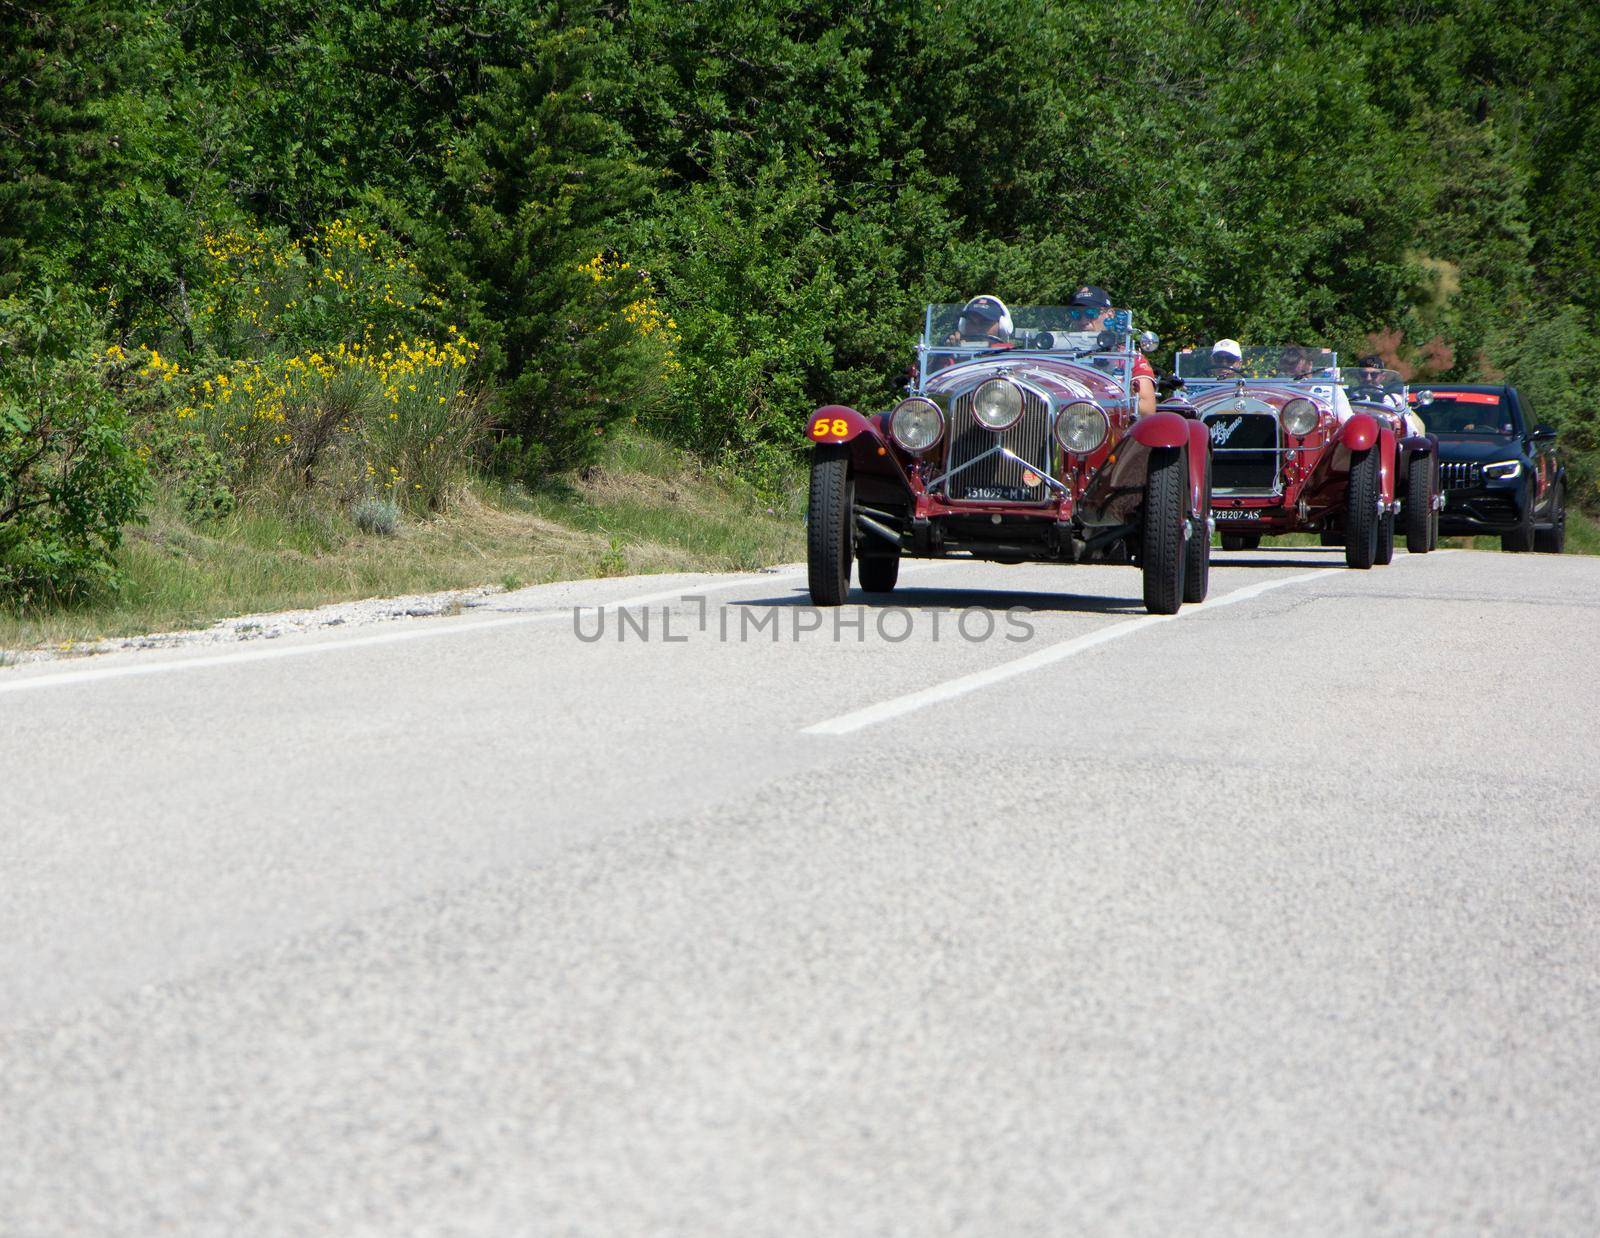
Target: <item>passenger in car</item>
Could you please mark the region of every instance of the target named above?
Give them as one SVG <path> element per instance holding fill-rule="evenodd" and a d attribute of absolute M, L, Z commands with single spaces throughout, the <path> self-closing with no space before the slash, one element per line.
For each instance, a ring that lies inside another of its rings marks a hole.
<path fill-rule="evenodd" d="M 1080 322 L 1075 324 L 1077 330 L 1086 333 L 1097 333 L 1103 328 L 1113 312 L 1113 307 L 1108 293 L 1095 286 L 1084 285 L 1077 288 L 1067 306 L 1085 311 Z M 1139 416 L 1153 415 L 1157 404 L 1156 375 L 1148 359 L 1142 354 L 1137 354 L 1132 369 L 1133 386 L 1137 396 Z"/>

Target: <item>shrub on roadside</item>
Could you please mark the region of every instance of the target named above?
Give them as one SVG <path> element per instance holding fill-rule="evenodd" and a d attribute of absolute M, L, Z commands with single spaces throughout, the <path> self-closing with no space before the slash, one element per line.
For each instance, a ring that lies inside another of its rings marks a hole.
<path fill-rule="evenodd" d="M 75 289 L 44 290 L 0 301 L 0 597 L 25 603 L 41 597 L 67 597 L 115 580 L 112 555 L 120 544 L 123 526 L 136 517 L 147 495 L 147 468 L 131 440 L 129 421 L 115 389 L 117 359 L 104 346 L 99 321 Z"/>
<path fill-rule="evenodd" d="M 162 434 L 194 436 L 194 454 L 223 461 L 232 493 L 263 498 L 316 490 L 346 504 L 374 492 L 413 512 L 442 510 L 471 466 L 485 428 L 481 397 L 468 384 L 475 346 L 454 332 L 444 340 L 393 340 L 386 346 L 341 343 L 330 350 L 234 361 L 186 376 L 178 403 L 158 426 Z"/>
<path fill-rule="evenodd" d="M 374 497 L 365 497 L 356 501 L 351 507 L 351 520 L 361 532 L 383 536 L 392 536 L 397 532 L 400 521 L 400 508 L 392 499 L 382 499 Z"/>
<path fill-rule="evenodd" d="M 196 350 L 232 358 L 258 358 L 274 353 L 303 351 L 427 334 L 441 328 L 446 306 L 396 240 L 381 230 L 336 217 L 300 240 L 291 240 L 284 231 L 259 228 L 218 228 L 203 235 L 207 273 L 193 294 L 193 331 Z"/>

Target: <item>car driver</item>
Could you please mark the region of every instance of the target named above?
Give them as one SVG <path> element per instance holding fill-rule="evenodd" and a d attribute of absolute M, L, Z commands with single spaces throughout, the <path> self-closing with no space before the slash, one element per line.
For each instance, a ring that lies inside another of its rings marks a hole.
<path fill-rule="evenodd" d="M 974 297 L 965 304 L 958 319 L 957 329 L 946 338 L 945 343 L 951 346 L 981 344 L 991 348 L 1011 348 L 1013 324 L 1007 307 L 996 297 L 984 294 Z"/>
<path fill-rule="evenodd" d="M 1245 377 L 1242 359 L 1242 349 L 1238 342 L 1232 339 L 1221 339 L 1214 344 L 1211 351 L 1211 377 L 1222 379 L 1236 379 Z"/>

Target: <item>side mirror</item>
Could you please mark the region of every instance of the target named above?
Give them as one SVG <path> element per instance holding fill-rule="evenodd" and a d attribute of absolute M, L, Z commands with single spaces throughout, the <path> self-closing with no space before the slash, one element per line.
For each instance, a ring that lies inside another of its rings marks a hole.
<path fill-rule="evenodd" d="M 1554 428 L 1547 426 L 1538 426 L 1534 428 L 1531 436 L 1534 441 L 1552 441 L 1556 439 L 1557 433 Z"/>
<path fill-rule="evenodd" d="M 1159 346 L 1160 340 L 1158 335 L 1152 331 L 1146 330 L 1139 335 L 1137 343 L 1140 351 L 1147 354 L 1152 353 Z"/>

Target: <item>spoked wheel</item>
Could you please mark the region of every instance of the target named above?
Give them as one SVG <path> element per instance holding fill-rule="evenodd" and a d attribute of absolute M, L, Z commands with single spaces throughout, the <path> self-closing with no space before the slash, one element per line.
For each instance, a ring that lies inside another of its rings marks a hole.
<path fill-rule="evenodd" d="M 857 561 L 857 573 L 861 589 L 866 593 L 883 594 L 892 592 L 897 582 L 900 554 L 896 549 L 886 553 L 866 553 L 864 549 Z"/>
<path fill-rule="evenodd" d="M 1182 601 L 1189 603 L 1203 602 L 1208 594 L 1211 545 L 1209 521 L 1211 502 L 1212 464 L 1208 453 L 1204 466 L 1204 477 L 1199 517 L 1185 516 L 1188 537 L 1185 550 Z"/>
<path fill-rule="evenodd" d="M 1344 543 L 1347 567 L 1369 570 L 1376 558 L 1378 548 L 1379 520 L 1377 510 L 1379 491 L 1379 460 L 1376 447 L 1353 454 L 1348 483 L 1346 523 Z"/>
<path fill-rule="evenodd" d="M 1374 565 L 1388 565 L 1392 561 L 1395 549 L 1396 517 L 1393 512 L 1386 512 L 1378 519 L 1378 532 L 1376 552 L 1374 558 Z"/>
<path fill-rule="evenodd" d="M 1552 502 L 1553 523 L 1550 529 L 1535 531 L 1534 549 L 1540 553 L 1559 554 L 1564 552 L 1566 528 L 1566 516 L 1563 491 L 1558 487 Z"/>
<path fill-rule="evenodd" d="M 1405 526 L 1406 549 L 1408 553 L 1427 553 L 1433 549 L 1434 527 L 1433 491 L 1432 487 L 1433 463 L 1430 457 L 1414 456 L 1409 463 L 1406 494 L 1403 513 Z"/>
<path fill-rule="evenodd" d="M 1260 534 L 1224 533 L 1221 537 L 1221 548 L 1228 551 L 1253 550 L 1259 548 L 1261 538 Z"/>
<path fill-rule="evenodd" d="M 1186 523 L 1187 471 L 1183 448 L 1158 448 L 1150 451 L 1150 465 L 1146 480 L 1141 541 L 1144 604 L 1151 614 L 1176 614 L 1182 602 L 1186 553 L 1183 533 Z"/>
<path fill-rule="evenodd" d="M 811 467 L 807 528 L 809 593 L 814 606 L 836 606 L 842 604 L 848 595 L 854 544 L 853 487 L 848 471 L 848 448 L 834 445 L 817 445 Z"/>

